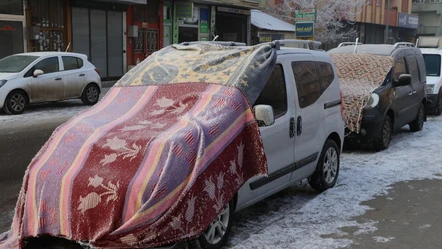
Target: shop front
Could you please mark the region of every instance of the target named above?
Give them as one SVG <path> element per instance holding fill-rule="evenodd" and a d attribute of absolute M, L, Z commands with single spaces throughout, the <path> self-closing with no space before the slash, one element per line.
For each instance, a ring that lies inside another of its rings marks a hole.
<path fill-rule="evenodd" d="M 7 56 L 17 53 L 21 53 L 26 51 L 26 45 L 24 37 L 24 28 L 26 25 L 26 20 L 25 16 L 23 0 L 1 0 L 0 3 L 0 59 Z"/>
<path fill-rule="evenodd" d="M 251 14 L 250 10 L 235 8 L 218 6 L 216 14 L 216 33 L 219 37 L 218 40 L 223 41 L 228 41 L 243 42 L 249 45 L 251 44 Z"/>
<path fill-rule="evenodd" d="M 128 32 L 127 45 L 128 54 L 127 57 L 129 69 L 142 61 L 154 52 L 159 50 L 162 46 L 162 27 L 161 20 L 163 15 L 162 11 L 163 5 L 163 1 L 154 0 L 152 1 L 148 1 L 147 4 L 133 5 L 129 6 L 127 12 L 127 17 L 126 21 L 130 31 Z"/>
<path fill-rule="evenodd" d="M 398 16 L 398 38 L 402 41 L 413 42 L 414 44 L 418 26 L 419 28 L 419 18 L 418 16 L 405 13 L 399 13 Z"/>
<path fill-rule="evenodd" d="M 80 0 L 74 0 L 71 2 L 72 22 L 72 51 L 88 55 L 89 59 L 96 67 L 99 70 L 101 78 L 108 79 L 119 78 L 125 73 L 126 53 L 126 44 L 124 32 L 126 20 L 126 11 L 128 6 L 125 2 L 120 3 Z"/>

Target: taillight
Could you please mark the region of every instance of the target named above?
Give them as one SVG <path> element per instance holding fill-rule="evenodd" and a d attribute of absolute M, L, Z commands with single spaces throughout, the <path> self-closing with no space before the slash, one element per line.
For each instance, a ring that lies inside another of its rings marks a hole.
<path fill-rule="evenodd" d="M 100 74 L 100 73 L 98 69 L 96 67 L 95 70 L 96 71 L 99 76 Z"/>
<path fill-rule="evenodd" d="M 340 107 L 342 120 L 344 120 L 344 103 L 342 95 L 342 91 L 340 91 L 340 99 L 341 105 Z"/>

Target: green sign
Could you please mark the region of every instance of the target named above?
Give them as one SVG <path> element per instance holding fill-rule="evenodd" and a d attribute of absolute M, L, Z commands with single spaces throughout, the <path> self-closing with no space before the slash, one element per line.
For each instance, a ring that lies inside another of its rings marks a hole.
<path fill-rule="evenodd" d="M 299 10 L 295 10 L 294 15 L 294 19 L 295 23 L 298 22 L 316 22 L 316 9 L 303 9 Z"/>
<path fill-rule="evenodd" d="M 179 18 L 193 18 L 193 3 L 191 2 L 177 2 L 175 3 L 176 9 L 176 17 Z"/>
<path fill-rule="evenodd" d="M 209 10 L 206 8 L 200 8 L 200 33 L 209 33 Z"/>

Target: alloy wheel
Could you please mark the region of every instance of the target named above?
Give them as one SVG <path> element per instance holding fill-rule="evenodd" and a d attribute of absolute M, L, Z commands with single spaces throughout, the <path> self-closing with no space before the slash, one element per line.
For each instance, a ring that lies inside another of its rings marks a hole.
<path fill-rule="evenodd" d="M 220 242 L 224 236 L 226 234 L 229 223 L 230 211 L 229 204 L 227 204 L 227 205 L 224 209 L 212 222 L 204 234 L 205 237 L 207 241 L 211 244 L 216 244 Z"/>
<path fill-rule="evenodd" d="M 95 102 L 95 101 L 98 97 L 98 92 L 97 88 L 93 87 L 89 87 L 87 90 L 87 97 L 90 102 Z"/>
<path fill-rule="evenodd" d="M 19 112 L 25 108 L 26 102 L 26 101 L 23 95 L 18 93 L 12 96 L 10 100 L 10 105 L 12 109 L 16 112 Z"/>
<path fill-rule="evenodd" d="M 336 151 L 334 147 L 330 147 L 325 154 L 323 163 L 324 171 L 323 169 L 324 175 L 324 177 L 327 184 L 332 184 L 335 179 L 337 173 L 338 167 L 338 156 Z"/>

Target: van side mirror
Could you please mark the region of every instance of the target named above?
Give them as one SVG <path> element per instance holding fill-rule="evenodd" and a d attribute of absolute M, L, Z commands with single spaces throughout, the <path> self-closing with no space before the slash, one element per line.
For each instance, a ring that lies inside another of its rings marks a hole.
<path fill-rule="evenodd" d="M 411 75 L 409 74 L 401 74 L 398 79 L 399 80 L 395 80 L 394 84 L 396 85 L 394 86 L 405 86 L 410 84 L 411 82 Z"/>
<path fill-rule="evenodd" d="M 38 77 L 40 75 L 44 74 L 44 72 L 42 70 L 38 69 L 36 69 L 33 73 L 33 77 Z"/>
<path fill-rule="evenodd" d="M 270 126 L 274 124 L 275 120 L 274 116 L 273 107 L 269 105 L 257 105 L 253 107 L 253 111 L 255 115 L 255 117 L 258 122 L 258 126 L 262 127 L 263 126 Z"/>

